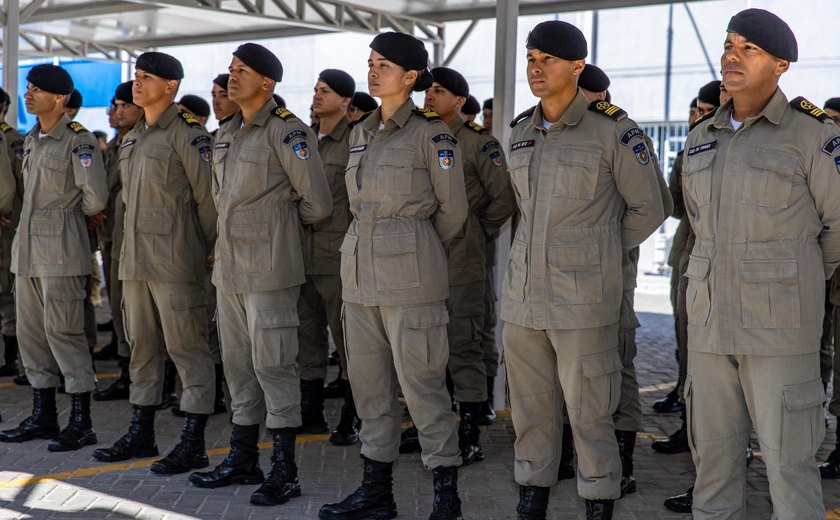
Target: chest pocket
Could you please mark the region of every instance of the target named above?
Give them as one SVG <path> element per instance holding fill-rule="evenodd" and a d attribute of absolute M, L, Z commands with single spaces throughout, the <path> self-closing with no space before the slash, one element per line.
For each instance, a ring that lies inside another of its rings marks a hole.
<path fill-rule="evenodd" d="M 752 205 L 773 208 L 787 208 L 792 189 L 797 158 L 793 155 L 778 151 L 755 149 L 748 152 L 746 172 L 742 189 L 741 202 Z"/>
<path fill-rule="evenodd" d="M 265 190 L 267 185 L 268 167 L 271 152 L 267 149 L 259 148 L 249 148 L 245 147 L 239 157 L 241 163 L 236 169 L 236 179 L 232 180 L 241 191 L 261 191 Z"/>
<path fill-rule="evenodd" d="M 716 154 L 708 152 L 701 152 L 697 156 L 688 158 L 685 163 L 682 175 L 684 195 L 688 195 L 698 207 L 708 205 L 711 201 L 711 194 L 712 184 L 711 180 L 712 168 L 712 163 Z"/>
<path fill-rule="evenodd" d="M 46 155 L 40 162 L 41 166 L 41 180 L 40 187 L 45 191 L 53 193 L 64 193 L 68 174 L 68 168 L 70 165 L 70 159 L 58 157 L 50 155 Z"/>
<path fill-rule="evenodd" d="M 157 184 L 166 184 L 168 181 L 169 161 L 172 151 L 170 147 L 163 145 L 150 145 L 144 153 L 146 159 L 143 163 L 141 178 L 142 181 Z"/>
<path fill-rule="evenodd" d="M 358 182 L 358 172 L 363 153 L 357 153 L 349 154 L 348 162 L 345 174 L 345 183 L 348 195 L 353 195 L 359 192 L 360 186 Z"/>
<path fill-rule="evenodd" d="M 597 187 L 600 162 L 602 150 L 594 148 L 572 147 L 565 147 L 561 153 L 559 163 L 560 173 L 555 178 L 554 196 L 586 200 L 593 200 Z"/>
<path fill-rule="evenodd" d="M 396 149 L 390 151 L 379 160 L 375 169 L 376 185 L 374 191 L 378 193 L 397 195 L 408 195 L 412 193 L 413 162 L 415 154 L 414 150 Z"/>
<path fill-rule="evenodd" d="M 529 168 L 531 157 L 533 153 L 533 148 L 527 148 L 522 151 L 515 151 L 510 154 L 509 167 L 512 183 L 521 200 L 526 200 L 530 198 L 530 189 Z"/>
<path fill-rule="evenodd" d="M 220 189 L 222 188 L 224 180 L 225 166 L 225 158 L 229 148 L 227 147 L 218 147 L 214 146 L 213 153 L 213 173 Z"/>

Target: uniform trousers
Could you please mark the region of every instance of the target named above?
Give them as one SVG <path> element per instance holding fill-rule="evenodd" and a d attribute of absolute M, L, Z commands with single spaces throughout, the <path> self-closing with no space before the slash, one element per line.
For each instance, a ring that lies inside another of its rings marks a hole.
<path fill-rule="evenodd" d="M 481 345 L 481 332 L 484 327 L 485 301 L 484 297 L 485 280 L 470 284 L 450 286 L 450 298 L 446 301 L 449 312 L 449 321 L 447 328 L 449 351 L 448 369 L 453 382 L 455 398 L 457 402 L 481 402 L 487 400 L 487 389 L 485 355 Z"/>
<path fill-rule="evenodd" d="M 327 375 L 329 344 L 327 333 L 328 326 L 341 361 L 341 378 L 346 380 L 346 352 L 341 321 L 342 297 L 341 279 L 339 275 L 308 275 L 301 291 L 298 309 L 300 324 L 298 331 L 300 350 L 298 356 L 298 362 L 301 379 L 309 381 L 317 379 L 325 379 Z"/>

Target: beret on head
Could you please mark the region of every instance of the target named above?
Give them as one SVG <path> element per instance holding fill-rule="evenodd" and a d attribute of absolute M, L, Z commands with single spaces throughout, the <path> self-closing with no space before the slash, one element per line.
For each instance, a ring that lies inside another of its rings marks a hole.
<path fill-rule="evenodd" d="M 198 96 L 189 94 L 184 96 L 177 102 L 194 115 L 201 117 L 209 117 L 211 109 L 209 104 L 202 98 Z"/>
<path fill-rule="evenodd" d="M 277 106 L 286 108 L 286 103 L 285 101 L 280 95 L 276 94 L 272 94 L 272 98 L 273 98 Z"/>
<path fill-rule="evenodd" d="M 65 106 L 66 108 L 77 109 L 81 109 L 83 102 L 83 98 L 80 92 L 76 89 L 74 89 L 69 98 Z"/>
<path fill-rule="evenodd" d="M 829 98 L 825 103 L 824 108 L 835 110 L 839 112 L 840 112 L 840 97 Z"/>
<path fill-rule="evenodd" d="M 578 84 L 579 87 L 592 92 L 602 92 L 607 90 L 610 85 L 610 80 L 604 71 L 595 65 L 590 64 L 586 64 L 579 77 Z"/>
<path fill-rule="evenodd" d="M 370 112 L 374 110 L 379 106 L 375 99 L 368 94 L 363 92 L 354 93 L 351 105 L 356 107 L 364 112 Z"/>
<path fill-rule="evenodd" d="M 456 96 L 461 96 L 465 97 L 469 96 L 469 87 L 465 78 L 459 73 L 451 68 L 443 67 L 438 67 L 431 70 L 435 82 L 451 92 Z"/>
<path fill-rule="evenodd" d="M 721 81 L 717 80 L 713 80 L 702 87 L 698 92 L 697 101 L 709 104 L 716 106 L 720 106 L 720 89 Z"/>
<path fill-rule="evenodd" d="M 73 81 L 68 72 L 61 67 L 50 64 L 42 64 L 34 67 L 27 73 L 27 81 L 36 87 L 49 93 L 61 95 L 68 95 L 72 93 L 74 89 Z"/>
<path fill-rule="evenodd" d="M 218 86 L 223 90 L 227 91 L 228 87 L 228 83 L 230 74 L 226 73 L 222 73 L 224 74 L 219 74 L 215 79 L 214 77 L 213 83 Z"/>
<path fill-rule="evenodd" d="M 531 30 L 527 37 L 526 44 L 526 49 L 535 49 L 559 58 L 571 61 L 583 59 L 588 55 L 587 42 L 582 32 L 575 26 L 566 22 L 555 20 L 540 23 Z"/>
<path fill-rule="evenodd" d="M 475 97 L 471 95 L 469 95 L 461 110 L 462 113 L 469 115 L 477 115 L 481 111 L 481 107 Z"/>
<path fill-rule="evenodd" d="M 482 108 L 485 109 L 493 110 L 493 98 L 489 98 L 484 101 Z"/>
<path fill-rule="evenodd" d="M 697 97 L 696 97 L 692 99 L 690 103 L 690 108 L 692 108 L 692 109 L 697 107 L 697 103 L 698 101 Z"/>
<path fill-rule="evenodd" d="M 325 83 L 335 92 L 340 96 L 352 98 L 355 90 L 355 82 L 351 76 L 344 71 L 336 69 L 326 69 L 320 73 L 318 80 Z"/>
<path fill-rule="evenodd" d="M 428 63 L 428 53 L 422 42 L 418 39 L 408 34 L 395 32 L 386 32 L 377 35 L 370 44 L 370 48 L 380 54 L 388 60 L 407 70 L 426 70 Z"/>
<path fill-rule="evenodd" d="M 129 104 L 134 104 L 133 100 L 132 81 L 127 81 L 117 86 L 115 93 L 115 99 L 122 101 Z"/>
<path fill-rule="evenodd" d="M 798 46 L 795 36 L 787 23 L 773 13 L 760 9 L 752 8 L 741 11 L 731 18 L 727 28 L 727 32 L 734 32 L 743 36 L 749 41 L 757 45 L 775 57 L 792 62 L 798 61 Z"/>
<path fill-rule="evenodd" d="M 261 45 L 249 42 L 241 45 L 233 52 L 233 56 L 237 57 L 246 65 L 260 74 L 277 82 L 282 81 L 283 69 L 281 62 L 271 51 Z"/>
<path fill-rule="evenodd" d="M 172 56 L 161 52 L 147 52 L 140 55 L 135 64 L 135 69 L 140 69 L 144 71 L 167 80 L 179 80 L 183 79 L 184 75 L 183 67 L 179 60 Z"/>

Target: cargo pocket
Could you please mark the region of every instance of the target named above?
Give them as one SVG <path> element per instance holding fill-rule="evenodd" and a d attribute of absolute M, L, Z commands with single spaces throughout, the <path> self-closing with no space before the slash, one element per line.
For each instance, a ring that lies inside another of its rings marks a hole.
<path fill-rule="evenodd" d="M 742 323 L 744 328 L 799 328 L 801 322 L 797 259 L 787 260 L 744 260 L 740 262 L 740 293 L 742 312 Z"/>
<path fill-rule="evenodd" d="M 816 452 L 822 442 L 825 431 L 825 425 L 822 416 L 822 405 L 826 397 L 825 390 L 820 379 L 811 382 L 794 385 L 786 385 L 783 389 L 783 426 L 781 444 L 781 458 L 780 462 L 782 466 L 803 466 L 813 464 Z"/>
<path fill-rule="evenodd" d="M 358 237 L 347 233 L 344 238 L 339 250 L 341 254 L 340 272 L 342 287 L 352 290 L 358 289 L 357 270 L 357 260 L 356 256 Z"/>
<path fill-rule="evenodd" d="M 443 304 L 434 304 L 404 309 L 401 323 L 401 339 L 400 343 L 402 371 L 405 374 L 415 374 L 429 372 L 433 373 L 442 372 L 445 368 L 449 355 L 446 326 L 449 320 L 447 310 Z"/>
<path fill-rule="evenodd" d="M 359 165 L 364 154 L 359 152 L 351 153 L 348 159 L 348 163 L 345 172 L 345 184 L 348 195 L 354 195 L 359 192 L 359 186 L 357 177 L 358 173 Z"/>
<path fill-rule="evenodd" d="M 257 148 L 244 148 L 239 156 L 241 163 L 237 169 L 234 181 L 241 192 L 261 192 L 265 190 L 267 185 L 268 165 L 271 151 L 267 149 Z"/>
<path fill-rule="evenodd" d="M 686 306 L 688 321 L 690 325 L 706 326 L 710 315 L 711 307 L 709 282 L 710 260 L 699 256 L 690 255 L 690 259 L 684 275 L 688 280 L 686 291 Z"/>
<path fill-rule="evenodd" d="M 266 221 L 247 224 L 235 224 L 230 226 L 229 239 L 232 250 L 234 269 L 235 273 L 249 273 L 266 272 L 271 270 L 272 262 L 271 239 L 269 225 Z"/>
<path fill-rule="evenodd" d="M 68 171 L 70 164 L 70 159 L 63 158 L 47 155 L 39 162 L 43 167 L 40 172 L 41 181 L 40 186 L 44 191 L 55 193 L 64 193 L 68 176 Z"/>
<path fill-rule="evenodd" d="M 580 396 L 579 423 L 583 424 L 600 420 L 613 414 L 617 406 L 620 393 L 622 363 L 618 350 L 614 349 L 595 354 L 582 357 L 581 362 L 582 372 Z"/>
<path fill-rule="evenodd" d="M 206 343 L 207 337 L 207 321 L 206 308 L 207 304 L 205 291 L 201 289 L 169 295 L 169 305 L 180 327 L 176 332 L 178 336 L 179 344 L 192 346 Z"/>
<path fill-rule="evenodd" d="M 136 253 L 138 263 L 165 265 L 172 265 L 174 256 L 173 219 L 163 211 L 156 214 L 153 210 L 144 210 L 142 216 L 138 217 L 136 225 Z"/>
<path fill-rule="evenodd" d="M 85 290 L 83 286 L 79 287 L 68 285 L 57 285 L 49 288 L 49 292 L 45 304 L 45 327 L 47 333 L 60 334 L 84 334 L 84 308 Z"/>
<path fill-rule="evenodd" d="M 558 167 L 558 173 L 555 178 L 554 196 L 586 200 L 593 200 L 596 191 L 602 150 L 595 148 L 573 147 L 564 147 Z"/>
<path fill-rule="evenodd" d="M 63 219 L 57 218 L 38 217 L 33 215 L 30 225 L 31 251 L 31 260 L 33 265 L 62 265 L 64 257 L 63 252 Z"/>
<path fill-rule="evenodd" d="M 141 181 L 157 184 L 166 184 L 168 181 L 169 161 L 172 151 L 171 147 L 158 145 L 150 145 L 147 149 L 143 151 L 145 160 L 141 161 Z"/>
<path fill-rule="evenodd" d="M 509 256 L 504 293 L 509 299 L 520 302 L 525 301 L 525 287 L 527 282 L 528 266 L 527 256 L 528 246 L 525 242 L 514 240 Z"/>
<path fill-rule="evenodd" d="M 787 208 L 792 189 L 794 171 L 797 160 L 796 156 L 776 151 L 755 149 L 746 153 L 747 165 L 742 188 L 741 202 L 752 205 L 775 208 Z"/>
<path fill-rule="evenodd" d="M 602 276 L 600 264 L 600 249 L 597 243 L 554 246 L 548 248 L 548 262 L 553 302 L 557 304 L 597 304 L 602 302 Z"/>
<path fill-rule="evenodd" d="M 377 289 L 385 291 L 419 287 L 420 285 L 416 238 L 415 232 L 373 236 L 373 258 Z"/>
<path fill-rule="evenodd" d="M 715 152 L 703 152 L 694 157 L 689 158 L 685 163 L 684 169 L 682 173 L 682 178 L 683 190 L 695 203 L 699 207 L 707 205 L 711 202 L 711 190 L 712 186 L 711 181 L 712 170 L 711 166 L 715 156 Z"/>
<path fill-rule="evenodd" d="M 258 311 L 254 334 L 254 358 L 255 368 L 275 368 L 290 364 L 294 364 L 297 358 L 298 350 L 298 343 L 297 328 L 299 324 L 297 308 Z"/>
<path fill-rule="evenodd" d="M 408 195 L 412 193 L 413 162 L 415 154 L 414 150 L 396 149 L 391 149 L 380 158 L 375 170 L 376 183 L 374 191 L 376 193 L 403 195 Z"/>
<path fill-rule="evenodd" d="M 532 152 L 527 151 L 511 153 L 508 163 L 512 183 L 515 190 L 518 193 L 521 200 L 526 200 L 530 198 L 529 173 L 529 168 Z"/>

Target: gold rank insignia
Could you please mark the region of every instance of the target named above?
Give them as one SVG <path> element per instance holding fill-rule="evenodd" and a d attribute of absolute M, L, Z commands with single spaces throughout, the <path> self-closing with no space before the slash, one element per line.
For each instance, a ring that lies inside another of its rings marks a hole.
<path fill-rule="evenodd" d="M 80 133 L 86 131 L 86 130 L 83 125 L 75 121 L 71 122 L 66 126 L 72 130 L 77 133 Z"/>
<path fill-rule="evenodd" d="M 468 128 L 479 134 L 483 133 L 487 133 L 486 129 L 480 125 L 476 124 L 474 121 L 470 121 L 466 123 L 467 128 Z"/>
<path fill-rule="evenodd" d="M 187 112 L 180 112 L 180 116 L 185 122 L 191 126 L 196 127 L 203 127 L 199 121 L 191 114 Z"/>
<path fill-rule="evenodd" d="M 830 116 L 820 108 L 803 97 L 800 96 L 794 99 L 790 102 L 790 105 L 797 110 L 817 119 L 822 122 L 830 119 Z"/>
<path fill-rule="evenodd" d="M 274 116 L 282 119 L 287 120 L 292 117 L 295 117 L 293 113 L 288 110 L 284 107 L 278 107 L 274 109 L 273 114 Z"/>
<path fill-rule="evenodd" d="M 423 108 L 416 108 L 413 112 L 426 118 L 431 121 L 441 120 L 440 116 L 435 112 L 429 109 Z"/>
<path fill-rule="evenodd" d="M 5 132 L 3 133 L 7 132 L 12 129 L 12 126 L 5 122 L 0 122 L 0 131 Z"/>
<path fill-rule="evenodd" d="M 617 121 L 627 114 L 625 110 L 604 100 L 592 102 L 589 107 L 589 110 L 603 114 Z"/>

